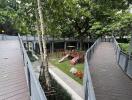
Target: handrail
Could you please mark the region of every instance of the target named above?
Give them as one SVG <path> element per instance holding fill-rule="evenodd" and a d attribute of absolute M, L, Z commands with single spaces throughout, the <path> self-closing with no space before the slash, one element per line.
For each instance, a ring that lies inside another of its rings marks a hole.
<path fill-rule="evenodd" d="M 121 50 L 120 46 L 119 46 L 117 41 L 116 40 L 114 36 L 112 36 L 114 45 L 115 47 Z"/>
<path fill-rule="evenodd" d="M 96 100 L 96 99 L 93 86 L 91 77 L 89 67 L 89 61 L 91 57 L 91 56 L 94 52 L 97 46 L 101 41 L 101 38 L 98 38 L 95 42 L 87 51 L 85 55 L 85 59 L 84 72 L 84 88 L 85 96 L 85 100 Z"/>
<path fill-rule="evenodd" d="M 24 64 L 27 69 L 27 71 L 25 71 L 28 85 L 31 98 L 31 100 L 47 100 L 43 90 L 38 80 L 35 76 L 34 71 L 33 72 L 31 61 L 30 61 L 26 51 L 23 44 L 22 40 L 19 34 L 18 33 L 18 38 L 19 40 L 22 53 L 23 57 Z"/>
<path fill-rule="evenodd" d="M 66 42 L 71 41 L 80 41 L 78 39 L 72 38 L 59 38 L 47 37 L 47 41 L 66 41 L 64 42 L 68 41 Z M 24 41 L 30 41 L 28 42 L 32 41 L 37 42 L 38 41 L 38 37 L 36 36 L 28 36 L 25 35 L 21 36 L 21 39 Z M 14 40 L 18 39 L 18 36 L 12 36 L 4 34 L 1 35 L 0 33 L 0 40 L 7 40 L 5 39 L 10 40 Z M 85 39 L 83 40 L 85 41 L 91 41 L 91 40 L 87 38 Z"/>
<path fill-rule="evenodd" d="M 113 39 L 113 43 L 115 51 L 117 61 L 118 65 L 119 65 L 126 75 L 128 75 L 131 79 L 132 77 L 132 56 L 129 55 L 123 52 L 119 46 L 117 41 L 116 40 L 114 36 L 112 37 Z"/>
<path fill-rule="evenodd" d="M 4 34 L 0 34 L 0 40 L 6 40 L 6 35 Z"/>

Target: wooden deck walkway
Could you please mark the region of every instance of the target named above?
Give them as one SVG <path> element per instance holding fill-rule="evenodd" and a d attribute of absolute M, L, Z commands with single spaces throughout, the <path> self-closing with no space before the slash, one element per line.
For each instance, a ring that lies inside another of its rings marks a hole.
<path fill-rule="evenodd" d="M 93 83 L 95 93 L 96 97 L 96 100 L 132 100 L 132 80 L 125 75 L 121 69 L 117 64 L 115 54 L 114 49 L 112 45 L 112 43 L 106 42 L 102 42 L 97 48 L 91 59 L 90 64 L 90 70 Z"/>
<path fill-rule="evenodd" d="M 11 41 L 0 41 L 0 100 L 30 100 L 29 92 L 28 89 L 26 80 L 26 76 L 25 75 L 23 61 L 20 49 L 19 41 L 17 40 L 13 40 Z"/>

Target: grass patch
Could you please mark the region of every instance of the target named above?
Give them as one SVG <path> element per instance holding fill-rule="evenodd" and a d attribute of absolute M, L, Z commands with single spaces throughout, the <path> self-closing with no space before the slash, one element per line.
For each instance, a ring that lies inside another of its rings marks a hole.
<path fill-rule="evenodd" d="M 119 43 L 120 48 L 126 53 L 128 53 L 129 48 L 129 44 L 127 43 Z"/>
<path fill-rule="evenodd" d="M 68 75 L 73 79 L 78 82 L 78 83 L 83 84 L 83 79 L 81 79 L 73 75 L 70 71 L 70 70 L 72 66 L 70 64 L 70 60 L 65 60 L 65 61 L 60 63 L 58 62 L 59 58 L 54 58 L 50 59 L 51 64 L 55 65 L 57 67 L 61 70 Z M 76 63 L 75 68 L 78 68 L 76 69 L 83 72 L 84 70 L 84 64 L 83 63 L 81 64 L 77 64 Z"/>

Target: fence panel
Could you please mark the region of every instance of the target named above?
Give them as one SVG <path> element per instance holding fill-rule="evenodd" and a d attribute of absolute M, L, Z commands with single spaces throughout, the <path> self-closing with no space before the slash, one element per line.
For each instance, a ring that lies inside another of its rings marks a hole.
<path fill-rule="evenodd" d="M 128 76 L 132 78 L 132 58 L 130 58 L 128 62 L 127 72 Z"/>
<path fill-rule="evenodd" d="M 122 50 L 121 52 L 121 49 L 118 44 L 115 38 L 113 36 L 113 43 L 116 55 L 117 62 L 124 72 L 125 73 L 131 78 L 132 78 L 132 56 L 131 58 L 127 58 L 129 57 L 127 53 L 126 55 Z"/>
<path fill-rule="evenodd" d="M 123 70 L 125 71 L 127 58 L 127 54 L 126 56 L 121 50 L 120 55 L 118 59 L 120 60 L 118 60 L 119 62 L 118 63 Z"/>

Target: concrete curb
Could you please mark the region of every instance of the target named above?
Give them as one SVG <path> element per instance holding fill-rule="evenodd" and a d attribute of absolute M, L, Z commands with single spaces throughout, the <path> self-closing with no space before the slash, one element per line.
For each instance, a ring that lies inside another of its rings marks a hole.
<path fill-rule="evenodd" d="M 49 71 L 50 73 L 59 84 L 68 91 L 71 95 L 73 100 L 83 100 L 76 92 L 63 81 L 56 73 L 55 74 L 53 70 L 52 72 L 52 68 L 49 68 Z"/>

